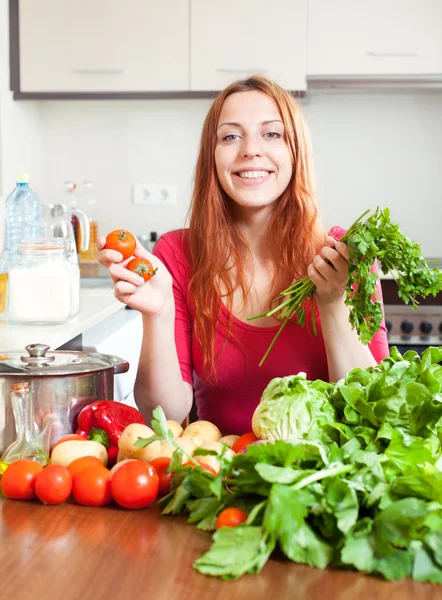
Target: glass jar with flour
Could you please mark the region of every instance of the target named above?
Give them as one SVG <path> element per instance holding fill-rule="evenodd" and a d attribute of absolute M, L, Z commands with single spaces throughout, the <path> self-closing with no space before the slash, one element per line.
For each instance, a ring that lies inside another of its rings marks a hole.
<path fill-rule="evenodd" d="M 19 258 L 15 265 L 10 269 L 9 278 L 9 319 L 14 322 L 29 324 L 57 324 L 67 322 L 79 312 L 80 273 L 77 263 L 71 260 L 70 253 L 72 249 L 65 239 L 60 238 L 23 240 L 19 245 L 18 250 Z"/>

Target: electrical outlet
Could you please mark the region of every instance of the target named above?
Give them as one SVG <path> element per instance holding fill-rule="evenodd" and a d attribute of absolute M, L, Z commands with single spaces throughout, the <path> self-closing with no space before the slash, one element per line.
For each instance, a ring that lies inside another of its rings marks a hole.
<path fill-rule="evenodd" d="M 135 183 L 133 190 L 133 204 L 150 204 L 154 203 L 154 193 L 155 195 L 154 185 L 150 184 Z"/>
<path fill-rule="evenodd" d="M 149 184 L 135 183 L 133 193 L 133 204 L 152 205 L 175 206 L 177 198 L 177 189 L 175 185 L 161 184 Z"/>
<path fill-rule="evenodd" d="M 156 204 L 171 206 L 175 206 L 177 198 L 177 189 L 175 185 L 159 184 L 157 187 L 157 193 L 158 201 Z"/>

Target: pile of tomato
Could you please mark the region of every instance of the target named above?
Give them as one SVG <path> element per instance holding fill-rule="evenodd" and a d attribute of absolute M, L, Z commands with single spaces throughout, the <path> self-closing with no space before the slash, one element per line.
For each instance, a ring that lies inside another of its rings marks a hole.
<path fill-rule="evenodd" d="M 107 469 L 97 457 L 86 456 L 74 460 L 68 467 L 52 464 L 45 467 L 29 459 L 21 459 L 10 464 L 3 475 L 1 482 L 4 495 L 8 498 L 18 500 L 29 500 L 38 499 L 43 503 L 52 505 L 63 503 L 71 497 L 79 504 L 87 506 L 103 506 L 113 501 L 126 509 L 142 509 L 154 503 L 158 496 L 168 494 L 172 473 L 166 473 L 171 459 L 157 459 L 156 464 L 138 460 L 134 460 L 123 464 L 113 472 Z"/>

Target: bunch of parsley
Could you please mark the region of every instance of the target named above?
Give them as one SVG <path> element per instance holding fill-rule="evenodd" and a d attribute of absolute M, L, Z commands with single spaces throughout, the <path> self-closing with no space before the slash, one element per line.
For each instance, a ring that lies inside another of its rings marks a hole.
<path fill-rule="evenodd" d="M 365 344 L 369 343 L 375 333 L 379 330 L 383 315 L 381 303 L 377 296 L 376 285 L 378 276 L 372 269 L 376 258 L 384 274 L 390 273 L 398 286 L 398 295 L 406 304 L 411 303 L 415 308 L 418 304 L 417 297 L 434 296 L 442 290 L 442 271 L 430 268 L 422 255 L 420 246 L 402 233 L 397 224 L 391 222 L 389 208 L 380 211 L 379 207 L 369 216 L 370 210 L 362 214 L 345 233 L 341 240 L 348 245 L 350 258 L 348 269 L 345 304 L 350 307 L 349 321 L 358 334 L 361 341 Z M 314 296 L 315 284 L 306 276 L 285 290 L 273 301 L 279 304 L 269 311 L 249 318 L 249 320 L 264 316 L 277 315 L 283 322 L 260 363 L 262 365 L 282 331 L 295 314 L 298 325 L 304 326 L 306 314 L 306 306 L 310 306 L 313 329 L 316 333 L 314 309 L 315 305 Z"/>
<path fill-rule="evenodd" d="M 318 432 L 318 439 L 302 439 L 295 443 L 279 441 L 249 446 L 246 453 L 235 455 L 231 461 L 221 455 L 219 474 L 215 476 L 197 467 L 181 466 L 182 453 L 175 451 L 170 468 L 174 472 L 172 492 L 162 500 L 164 515 L 187 514 L 189 522 L 203 530 L 214 531 L 217 516 L 225 507 L 239 507 L 248 513 L 247 523 L 235 528 L 221 528 L 214 533 L 212 547 L 193 564 L 200 573 L 228 579 L 259 572 L 276 548 L 290 560 L 320 568 L 332 565 L 380 575 L 391 581 L 409 576 L 416 580 L 442 584 L 442 365 L 442 347 L 426 349 L 422 357 L 410 350 L 402 356 L 396 349 L 377 367 L 351 370 L 347 378 L 330 387 L 328 399 L 336 411 L 336 422 L 322 424 L 327 430 L 327 437 Z M 166 439 L 175 444 L 162 409 L 157 406 L 152 424 L 157 436 L 136 442 L 141 447 L 156 439 Z M 210 451 L 199 449 L 198 454 L 210 454 Z"/>

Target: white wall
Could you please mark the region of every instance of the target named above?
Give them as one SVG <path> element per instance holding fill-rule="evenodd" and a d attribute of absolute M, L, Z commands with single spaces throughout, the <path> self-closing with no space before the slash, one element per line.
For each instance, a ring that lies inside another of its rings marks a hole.
<path fill-rule="evenodd" d="M 42 202 L 52 202 L 61 195 L 63 180 L 70 179 L 79 182 L 87 178 L 93 179 L 99 198 L 99 222 L 102 233 L 116 227 L 126 227 L 137 233 L 168 230 L 183 225 L 191 190 L 191 184 L 202 124 L 210 102 L 202 100 L 134 101 L 51 102 L 43 103 L 41 113 L 44 182 L 42 188 Z M 442 255 L 442 237 L 439 233 L 442 221 L 442 92 L 420 92 L 314 91 L 302 105 L 312 133 L 320 202 L 326 224 L 348 226 L 366 209 L 377 205 L 390 207 L 393 217 L 407 234 L 420 243 L 426 256 Z M 176 184 L 178 190 L 177 208 L 161 207 L 155 211 L 132 204 L 132 183 L 136 182 Z"/>
<path fill-rule="evenodd" d="M 44 180 L 43 165 L 41 102 L 30 102 L 26 103 L 13 101 L 12 94 L 9 90 L 9 45 L 8 4 L 5 0 L 0 0 L 0 251 L 3 246 L 4 220 L 4 198 L 14 187 L 16 174 L 22 172 L 28 172 L 31 179 L 31 186 L 37 193 L 41 193 L 42 185 Z"/>

